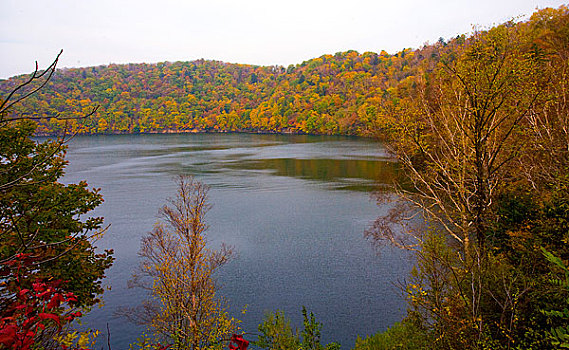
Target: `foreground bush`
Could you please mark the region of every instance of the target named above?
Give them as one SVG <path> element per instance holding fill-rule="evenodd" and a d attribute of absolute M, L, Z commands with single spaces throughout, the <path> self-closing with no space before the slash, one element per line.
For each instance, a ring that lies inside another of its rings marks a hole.
<path fill-rule="evenodd" d="M 404 349 L 428 349 L 431 343 L 428 336 L 423 330 L 416 326 L 411 322 L 403 322 L 401 323 L 396 323 L 386 331 L 378 333 L 374 335 L 363 338 L 358 337 L 356 341 L 355 350 L 381 350 Z"/>

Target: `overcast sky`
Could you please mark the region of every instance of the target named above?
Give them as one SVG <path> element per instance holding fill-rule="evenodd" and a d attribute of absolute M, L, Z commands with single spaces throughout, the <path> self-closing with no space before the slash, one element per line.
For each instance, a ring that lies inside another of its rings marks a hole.
<path fill-rule="evenodd" d="M 201 1 L 151 0 L 0 0 L 0 79 L 33 71 L 35 60 L 42 68 L 48 65 L 61 49 L 65 50 L 58 67 L 80 67 L 114 63 L 130 63 L 172 61 L 187 61 L 201 58 L 260 65 L 290 65 L 323 55 L 353 49 L 362 53 L 366 51 L 394 53 L 404 48 L 417 48 L 428 42 L 434 42 L 440 37 L 447 38 L 471 31 L 473 25 L 485 28 L 519 16 L 530 15 L 536 8 L 559 7 L 564 1 L 546 0 L 287 0 L 207 0 Z"/>

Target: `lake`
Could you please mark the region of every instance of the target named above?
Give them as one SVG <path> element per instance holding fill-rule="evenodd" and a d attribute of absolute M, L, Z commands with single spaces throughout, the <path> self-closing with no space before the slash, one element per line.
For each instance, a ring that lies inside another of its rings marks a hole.
<path fill-rule="evenodd" d="M 385 213 L 387 208 L 377 206 L 371 195 L 373 190 L 393 183 L 397 177 L 397 165 L 387 155 L 379 143 L 359 138 L 315 136 L 232 134 L 159 134 L 155 135 L 112 135 L 78 136 L 70 140 L 67 158 L 70 162 L 63 182 L 70 183 L 86 179 L 90 187 L 101 188 L 105 201 L 94 213 L 111 225 L 104 237 L 95 244 L 100 248 L 114 248 L 116 260 L 104 283 L 111 288 L 103 295 L 104 305 L 84 317 L 84 325 L 102 330 L 100 340 L 106 344 L 106 326 L 108 322 L 113 350 L 126 349 L 144 330 L 115 315 L 117 306 L 136 306 L 145 296 L 141 290 L 127 288 L 127 282 L 137 263 L 140 238 L 148 232 L 158 220 L 158 209 L 177 191 L 173 179 L 177 174 L 190 174 L 210 186 L 209 199 L 213 207 L 207 215 L 207 240 L 214 249 L 222 242 L 233 246 L 237 254 L 219 273 L 220 292 L 229 302 L 231 314 L 242 320 L 242 331 L 254 333 L 268 311 L 283 310 L 291 320 L 294 327 L 302 327 L 301 307 L 305 306 L 323 324 L 322 335 L 324 342 L 337 341 L 346 349 L 352 349 L 357 335 L 366 336 L 385 329 L 405 315 L 405 302 L 396 284 L 407 276 L 410 260 L 400 251 L 388 247 L 378 251 L 364 236 L 364 231 L 376 217 Z M 245 306 L 247 311 L 243 316 L 240 312 Z"/>

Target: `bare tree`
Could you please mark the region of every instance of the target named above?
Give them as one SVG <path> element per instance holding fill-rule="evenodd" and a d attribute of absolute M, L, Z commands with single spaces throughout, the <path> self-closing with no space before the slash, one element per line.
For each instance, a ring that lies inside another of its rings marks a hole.
<path fill-rule="evenodd" d="M 39 70 L 38 61 L 35 62 L 35 69 L 24 82 L 19 84 L 9 92 L 5 98 L 0 99 L 0 125 L 8 122 L 27 119 L 40 119 L 38 118 L 34 118 L 27 115 L 22 115 L 14 112 L 13 109 L 16 105 L 45 87 L 47 83 L 51 80 L 54 75 L 59 59 L 63 52 L 62 49 L 51 64 L 45 70 Z M 79 118 L 86 118 L 96 113 L 99 107 L 100 106 L 95 106 L 90 112 Z M 61 119 L 61 116 L 57 115 L 55 119 Z"/>
<path fill-rule="evenodd" d="M 178 189 L 177 196 L 160 210 L 163 221 L 157 224 L 151 232 L 143 238 L 139 254 L 142 259 L 138 274 L 131 280 L 130 285 L 145 288 L 150 292 L 150 298 L 141 307 L 122 311 L 132 320 L 147 325 L 160 337 L 168 342 L 172 342 L 175 349 L 204 349 L 213 346 L 221 346 L 221 341 L 229 338 L 236 325 L 236 321 L 227 316 L 223 300 L 216 295 L 217 289 L 213 274 L 230 258 L 232 251 L 223 244 L 219 252 L 207 248 L 205 234 L 206 229 L 205 216 L 210 207 L 207 200 L 208 186 L 187 176 L 180 176 L 177 180 Z"/>

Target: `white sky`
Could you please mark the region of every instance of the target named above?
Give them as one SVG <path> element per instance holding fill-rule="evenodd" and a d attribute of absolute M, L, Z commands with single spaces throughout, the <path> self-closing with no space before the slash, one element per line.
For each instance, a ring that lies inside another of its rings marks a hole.
<path fill-rule="evenodd" d="M 227 62 L 266 65 L 278 64 L 286 66 L 326 54 L 353 49 L 362 53 L 366 51 L 394 53 L 406 47 L 418 48 L 425 43 L 470 32 L 473 25 L 488 27 L 521 15 L 530 15 L 536 8 L 559 7 L 564 1 L 548 0 L 288 0 L 185 0 L 0 0 L 0 79 L 33 71 L 36 59 L 43 69 L 54 59 L 61 48 L 64 52 L 58 67 L 80 67 L 114 63 L 130 63 L 172 61 L 188 61 L 201 58 L 220 60 Z"/>

